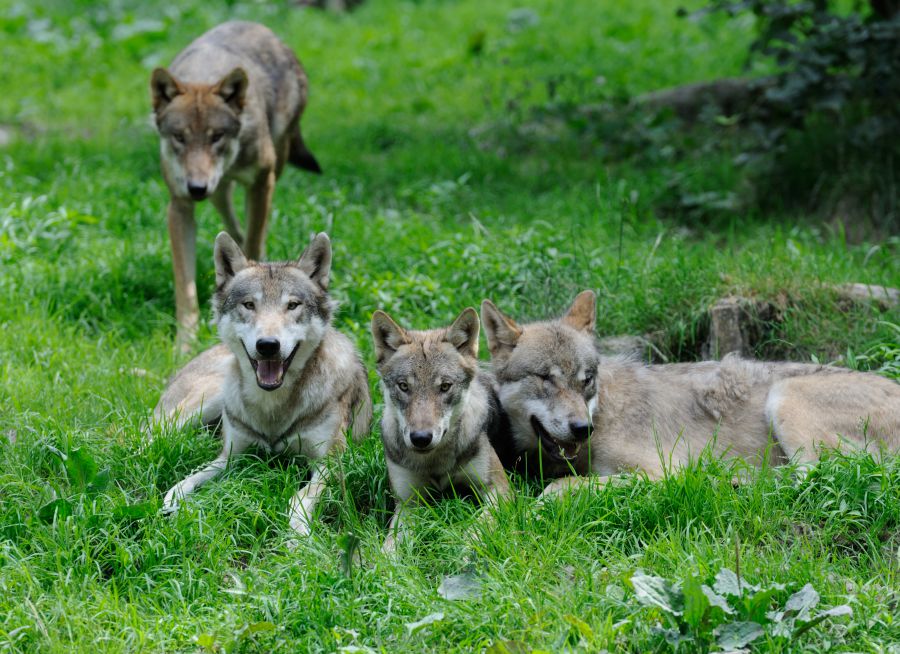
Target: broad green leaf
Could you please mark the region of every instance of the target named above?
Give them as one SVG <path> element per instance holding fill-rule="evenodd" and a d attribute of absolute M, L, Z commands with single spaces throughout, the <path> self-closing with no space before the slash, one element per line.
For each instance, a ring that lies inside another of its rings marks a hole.
<path fill-rule="evenodd" d="M 198 645 L 204 649 L 209 652 L 216 652 L 216 641 L 214 636 L 210 634 L 201 634 L 196 637 L 196 641 Z"/>
<path fill-rule="evenodd" d="M 737 597 L 741 597 L 741 586 L 737 575 L 731 570 L 723 567 L 716 576 L 713 587 L 716 592 L 722 595 Z"/>
<path fill-rule="evenodd" d="M 109 468 L 105 468 L 96 474 L 87 486 L 85 490 L 87 494 L 91 495 L 103 492 L 108 488 L 111 478 Z"/>
<path fill-rule="evenodd" d="M 689 577 L 682 585 L 682 590 L 684 601 L 684 620 L 695 630 L 700 626 L 707 612 L 710 605 L 710 601 L 703 591 L 700 582 L 694 577 Z"/>
<path fill-rule="evenodd" d="M 87 449 L 80 447 L 69 451 L 64 463 L 69 481 L 72 487 L 83 491 L 87 486 L 95 477 L 97 473 L 97 465 L 93 458 Z"/>
<path fill-rule="evenodd" d="M 259 633 L 274 631 L 276 630 L 276 626 L 272 622 L 266 621 L 258 621 L 260 622 L 251 623 L 246 626 L 245 634 L 252 635 Z"/>
<path fill-rule="evenodd" d="M 566 622 L 575 627 L 576 629 L 583 638 L 589 642 L 593 640 L 594 636 L 593 630 L 591 628 L 586 622 L 575 616 L 567 613 L 563 618 Z"/>
<path fill-rule="evenodd" d="M 770 588 L 756 592 L 746 601 L 746 607 L 747 611 L 744 617 L 749 620 L 764 623 L 767 616 L 767 612 L 772 602 L 772 597 L 779 591 L 774 586 Z"/>
<path fill-rule="evenodd" d="M 684 608 L 684 598 L 681 592 L 674 588 L 665 578 L 646 575 L 642 571 L 638 571 L 632 576 L 631 580 L 637 600 L 646 606 L 654 606 L 675 615 L 682 615 Z"/>
<path fill-rule="evenodd" d="M 742 622 L 729 623 L 722 625 L 714 630 L 717 640 L 717 644 L 722 648 L 726 650 L 732 650 L 742 648 L 750 643 L 764 634 L 764 630 L 762 626 L 755 622 Z"/>
<path fill-rule="evenodd" d="M 117 519 L 141 519 L 156 513 L 157 509 L 157 503 L 152 500 L 118 507 L 113 510 L 113 517 Z"/>
<path fill-rule="evenodd" d="M 784 608 L 785 614 L 794 614 L 799 619 L 805 621 L 810 620 L 811 611 L 818 603 L 820 598 L 818 593 L 811 584 L 807 583 L 804 587 L 792 595 L 787 601 Z"/>
<path fill-rule="evenodd" d="M 708 586 L 704 584 L 701 587 L 702 591 L 706 596 L 711 606 L 720 608 L 724 612 L 727 614 L 733 614 L 733 610 L 722 595 L 719 595 Z"/>
<path fill-rule="evenodd" d="M 53 522 L 56 518 L 63 519 L 71 515 L 74 510 L 73 504 L 68 500 L 62 498 L 58 498 L 49 502 L 41 507 L 38 511 L 38 518 L 45 522 Z"/>

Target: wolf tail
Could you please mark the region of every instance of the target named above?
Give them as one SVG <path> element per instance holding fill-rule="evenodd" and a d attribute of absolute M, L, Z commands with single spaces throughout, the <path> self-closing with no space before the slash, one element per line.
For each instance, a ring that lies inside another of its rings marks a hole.
<path fill-rule="evenodd" d="M 289 145 L 288 161 L 293 165 L 316 174 L 321 174 L 322 170 L 315 157 L 306 146 L 303 140 L 298 123 L 295 127 Z"/>

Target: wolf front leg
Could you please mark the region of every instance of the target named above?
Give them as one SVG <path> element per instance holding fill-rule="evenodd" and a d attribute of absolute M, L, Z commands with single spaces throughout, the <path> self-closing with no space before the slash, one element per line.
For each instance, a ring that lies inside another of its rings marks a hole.
<path fill-rule="evenodd" d="M 166 493 L 163 503 L 163 512 L 171 513 L 177 510 L 181 500 L 196 490 L 199 486 L 220 475 L 226 468 L 230 458 L 240 455 L 247 449 L 248 443 L 241 439 L 232 442 L 226 438 L 226 446 L 215 459 L 201 470 L 190 475 L 174 486 Z"/>
<path fill-rule="evenodd" d="M 404 539 L 406 532 L 406 523 L 403 517 L 406 509 L 411 502 L 404 502 L 397 500 L 394 512 L 388 526 L 388 532 L 382 547 L 382 552 L 388 555 L 393 554 L 396 550 L 397 545 Z"/>
<path fill-rule="evenodd" d="M 196 285 L 196 227 L 193 202 L 187 199 L 171 198 L 168 208 L 168 228 L 173 260 L 177 330 L 177 345 L 183 351 L 187 351 L 195 338 L 199 322 L 199 306 Z"/>
<path fill-rule="evenodd" d="M 274 170 L 270 169 L 262 171 L 252 185 L 248 188 L 246 197 L 247 217 L 247 223 L 246 240 L 244 244 L 244 251 L 247 257 L 253 260 L 261 260 L 265 255 L 265 243 L 267 224 L 269 216 L 276 179 Z"/>
<path fill-rule="evenodd" d="M 316 506 L 327 485 L 325 463 L 320 461 L 313 464 L 312 474 L 309 483 L 296 493 L 291 500 L 289 512 L 289 524 L 297 536 L 308 536 L 311 531 L 311 525 Z"/>

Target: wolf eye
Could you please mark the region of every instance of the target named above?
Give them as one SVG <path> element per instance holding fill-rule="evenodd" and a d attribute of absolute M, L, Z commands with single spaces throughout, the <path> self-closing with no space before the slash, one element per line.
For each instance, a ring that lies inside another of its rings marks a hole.
<path fill-rule="evenodd" d="M 296 309 L 300 306 L 300 303 L 296 301 L 289 301 L 287 305 L 287 309 L 288 311 L 292 311 Z"/>
<path fill-rule="evenodd" d="M 409 391 L 409 385 L 404 381 L 400 381 L 397 385 L 400 390 L 405 393 Z"/>
<path fill-rule="evenodd" d="M 184 144 L 185 142 L 185 138 L 183 134 L 179 133 L 174 133 L 173 132 L 172 137 L 176 142 L 180 144 Z"/>
<path fill-rule="evenodd" d="M 536 373 L 536 377 L 537 376 L 543 381 L 547 382 L 551 381 L 551 375 L 547 374 Z"/>
<path fill-rule="evenodd" d="M 444 393 L 448 392 L 451 388 L 452 387 L 452 383 L 448 382 L 443 382 L 440 386 L 440 390 L 443 394 Z"/>
<path fill-rule="evenodd" d="M 216 132 L 211 135 L 211 144 L 215 144 L 221 141 L 224 136 L 224 132 Z"/>
<path fill-rule="evenodd" d="M 584 383 L 585 387 L 588 387 L 593 384 L 594 380 L 594 376 L 590 374 L 585 376 Z"/>
<path fill-rule="evenodd" d="M 248 310 L 253 311 L 255 308 L 255 303 L 251 301 L 246 301 L 242 303 L 243 307 L 247 309 Z"/>

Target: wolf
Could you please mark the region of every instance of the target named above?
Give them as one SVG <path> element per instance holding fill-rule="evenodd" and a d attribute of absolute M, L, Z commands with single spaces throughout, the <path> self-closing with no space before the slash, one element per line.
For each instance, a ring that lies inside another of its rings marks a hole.
<path fill-rule="evenodd" d="M 176 375 L 154 411 L 156 418 L 178 425 L 194 420 L 208 423 L 221 420 L 224 447 L 214 461 L 173 486 L 164 496 L 163 511 L 175 511 L 182 500 L 201 485 L 221 474 L 230 460 L 255 445 L 267 451 L 303 454 L 313 462 L 310 482 L 296 493 L 290 504 L 290 526 L 300 535 L 308 534 L 315 505 L 325 486 L 324 458 L 345 448 L 347 432 L 356 441 L 368 433 L 372 414 L 367 372 L 352 342 L 330 325 L 336 306 L 328 294 L 332 254 L 329 238 L 323 233 L 316 235 L 297 261 L 278 263 L 255 263 L 246 258 L 235 241 L 223 231 L 216 238 L 214 251 L 217 288 L 213 299 L 214 316 L 222 343 L 199 355 Z"/>
<path fill-rule="evenodd" d="M 405 506 L 416 502 L 430 491 L 465 488 L 476 490 L 489 506 L 510 493 L 508 480 L 490 441 L 492 435 L 502 428 L 502 417 L 489 375 L 479 369 L 477 357 L 480 327 L 476 310 L 467 307 L 448 328 L 419 331 L 406 330 L 380 309 L 373 314 L 371 328 L 384 402 L 381 430 L 391 485 L 397 501 L 383 549 L 390 553 L 405 533 L 401 519 Z"/>
<path fill-rule="evenodd" d="M 305 145 L 298 125 L 308 98 L 308 79 L 295 54 L 262 24 L 236 21 L 221 24 L 197 38 L 176 57 L 168 69 L 156 68 L 150 76 L 154 122 L 159 135 L 162 173 L 169 190 L 168 221 L 175 279 L 178 338 L 183 347 L 192 340 L 200 318 L 196 291 L 194 203 L 209 198 L 223 219 L 227 231 L 252 260 L 264 258 L 265 236 L 275 183 L 286 162 L 315 173 L 322 172 L 317 161 Z M 236 182 L 246 187 L 247 226 L 245 239 L 232 206 L 231 195 Z"/>
<path fill-rule="evenodd" d="M 596 296 L 591 290 L 580 293 L 562 319 L 519 325 L 488 300 L 482 303 L 482 317 L 500 401 L 510 420 L 513 450 L 531 467 L 530 471 L 555 480 L 543 491 L 549 495 L 584 482 L 580 475 L 595 474 L 606 480 L 622 471 L 641 470 L 651 479 L 663 477 L 665 462 L 682 467 L 708 446 L 719 456 L 740 457 L 756 464 L 795 461 L 804 466 L 817 460 L 820 447 L 836 448 L 845 440 L 862 449 L 870 444 L 896 451 L 900 448 L 900 385 L 883 377 L 824 365 L 783 362 L 758 362 L 727 355 L 722 361 L 652 365 L 630 360 L 600 357 L 595 340 Z"/>

